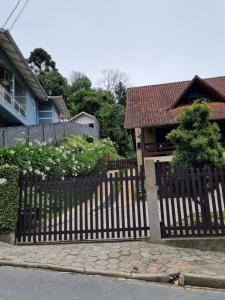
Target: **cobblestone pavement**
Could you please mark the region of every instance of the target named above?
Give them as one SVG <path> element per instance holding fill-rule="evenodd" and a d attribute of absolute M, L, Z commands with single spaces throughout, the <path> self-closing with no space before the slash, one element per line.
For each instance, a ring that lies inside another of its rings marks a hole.
<path fill-rule="evenodd" d="M 182 272 L 209 275 L 225 276 L 225 254 L 206 251 L 202 251 L 194 249 L 185 249 L 162 245 L 155 245 L 141 240 L 136 242 L 93 243 L 46 245 L 22 246 L 15 246 L 4 243 L 0 243 L 0 260 L 9 260 L 18 263 L 33 263 L 50 264 L 63 267 L 85 268 L 108 271 L 124 272 L 129 273 L 133 272 L 142 273 L 165 273 L 169 274 L 177 272 Z"/>

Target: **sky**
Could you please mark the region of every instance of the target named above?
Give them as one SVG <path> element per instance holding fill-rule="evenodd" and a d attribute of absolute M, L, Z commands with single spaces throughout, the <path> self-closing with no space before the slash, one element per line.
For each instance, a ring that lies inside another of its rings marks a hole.
<path fill-rule="evenodd" d="M 68 79 L 72 71 L 78 71 L 86 74 L 92 81 L 95 86 L 100 78 L 103 69 L 118 69 L 127 74 L 130 86 L 136 86 L 186 80 L 192 79 L 196 74 L 203 78 L 225 75 L 225 0 L 31 0 L 11 31 L 12 35 L 25 57 L 29 57 L 30 51 L 37 47 L 41 47 L 48 51 L 56 62 L 58 70 Z M 1 5 L 0 18 L 0 28 L 12 10 L 18 0 L 0 0 Z M 12 18 L 10 24 L 16 16 L 18 10 Z M 26 1 L 21 0 L 21 5 Z"/>

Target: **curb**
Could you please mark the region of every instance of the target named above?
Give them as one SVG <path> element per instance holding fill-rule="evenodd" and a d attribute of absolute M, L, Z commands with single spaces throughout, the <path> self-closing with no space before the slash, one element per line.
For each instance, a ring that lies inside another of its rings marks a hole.
<path fill-rule="evenodd" d="M 216 276 L 200 275 L 188 273 L 182 273 L 179 277 L 178 281 L 178 285 L 183 286 L 187 285 L 192 286 L 202 287 L 220 289 L 225 289 L 225 277 L 220 276 Z"/>
<path fill-rule="evenodd" d="M 85 268 L 80 268 L 68 267 L 58 266 L 50 264 L 31 263 L 25 262 L 23 263 L 19 262 L 15 262 L 4 260 L 0 260 L 0 266 L 8 266 L 25 268 L 29 268 L 47 270 L 62 272 L 76 273 L 80 274 L 91 275 L 96 275 L 112 277 L 129 279 L 133 279 L 147 281 L 151 282 L 168 283 L 171 281 L 172 277 L 167 274 L 163 273 L 150 274 L 146 273 L 132 273 L 134 272 L 129 273 L 100 270 L 91 269 Z"/>
<path fill-rule="evenodd" d="M 133 272 L 129 273 L 90 269 L 88 268 L 81 268 L 67 267 L 59 266 L 51 264 L 31 263 L 27 262 L 16 262 L 5 260 L 0 260 L 0 266 L 8 266 L 24 268 L 28 268 L 53 271 L 60 272 L 75 273 L 89 275 L 95 275 L 112 277 L 119 278 L 141 280 L 150 282 L 167 283 L 171 283 L 171 280 L 173 280 L 173 276 L 165 273 L 157 273 L 153 274 L 145 273 L 135 273 Z M 220 276 L 216 276 L 200 275 L 188 273 L 181 273 L 178 278 L 178 286 L 192 286 L 209 288 L 220 289 L 225 289 L 225 277 Z"/>

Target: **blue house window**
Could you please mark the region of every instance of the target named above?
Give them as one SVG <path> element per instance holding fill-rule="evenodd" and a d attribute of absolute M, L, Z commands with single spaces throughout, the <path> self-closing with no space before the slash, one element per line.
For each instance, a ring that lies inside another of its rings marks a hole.
<path fill-rule="evenodd" d="M 53 121 L 53 117 L 52 104 L 50 103 L 45 103 L 47 104 L 42 105 L 44 104 L 39 104 L 38 118 L 39 124 L 43 124 L 52 123 Z"/>

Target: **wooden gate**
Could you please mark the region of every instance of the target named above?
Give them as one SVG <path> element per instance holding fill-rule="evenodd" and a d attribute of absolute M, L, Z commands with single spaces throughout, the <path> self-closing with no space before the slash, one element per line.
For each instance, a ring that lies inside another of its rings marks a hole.
<path fill-rule="evenodd" d="M 205 167 L 201 169 L 195 168 L 188 168 L 180 170 L 171 170 L 171 166 L 167 163 L 156 162 L 156 178 L 159 194 L 159 202 L 161 222 L 161 233 L 163 238 L 190 237 L 224 236 L 225 236 L 225 167 L 217 168 Z"/>
<path fill-rule="evenodd" d="M 117 172 L 112 172 L 103 177 L 86 177 L 82 178 L 72 177 L 68 178 L 56 177 L 42 177 L 32 174 L 21 176 L 20 181 L 20 195 L 17 232 L 17 243 L 39 243 L 55 241 L 76 241 L 106 239 L 133 239 L 147 237 L 149 232 L 144 181 L 144 173 L 142 168 L 139 174 L 136 168 Z"/>

